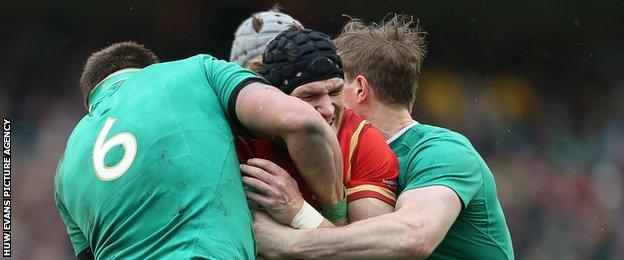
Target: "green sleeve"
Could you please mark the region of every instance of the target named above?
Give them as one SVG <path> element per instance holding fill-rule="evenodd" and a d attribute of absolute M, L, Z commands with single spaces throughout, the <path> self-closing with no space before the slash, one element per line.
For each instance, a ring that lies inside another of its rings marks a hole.
<path fill-rule="evenodd" d="M 461 201 L 463 209 L 468 205 L 476 193 L 481 189 L 483 182 L 483 178 L 481 172 L 481 167 L 476 152 L 467 140 L 461 136 L 455 135 L 446 135 L 426 141 L 423 145 L 422 149 L 413 152 L 407 172 L 407 177 L 404 191 L 422 187 L 439 185 L 449 187 L 457 194 Z"/>
<path fill-rule="evenodd" d="M 227 113 L 229 117 L 237 122 L 234 107 L 238 91 L 250 83 L 255 82 L 261 82 L 268 84 L 266 81 L 253 72 L 239 66 L 238 64 L 220 60 L 208 55 L 200 55 L 200 59 L 202 63 L 208 83 L 215 93 L 223 110 Z"/>
<path fill-rule="evenodd" d="M 68 212 L 64 204 L 57 191 L 58 185 L 55 185 L 55 201 L 60 213 L 61 217 L 67 228 L 68 233 L 74 249 L 75 255 L 76 255 L 85 249 L 89 247 L 89 245 L 85 236 L 78 226 L 73 220 L 71 216 Z"/>

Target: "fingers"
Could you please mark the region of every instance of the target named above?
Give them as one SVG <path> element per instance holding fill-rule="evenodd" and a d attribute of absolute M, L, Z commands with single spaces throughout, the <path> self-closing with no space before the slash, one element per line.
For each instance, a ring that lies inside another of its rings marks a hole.
<path fill-rule="evenodd" d="M 249 159 L 247 162 L 248 165 L 255 166 L 264 170 L 270 174 L 275 175 L 288 175 L 288 173 L 282 168 L 276 164 L 268 160 L 263 159 L 259 158 L 252 158 L 254 159 Z"/>
<path fill-rule="evenodd" d="M 241 171 L 244 175 L 247 175 L 260 180 L 266 183 L 272 183 L 273 175 L 262 169 L 257 167 L 244 164 L 240 164 L 239 166 Z"/>
<path fill-rule="evenodd" d="M 270 218 L 268 214 L 266 212 L 262 211 L 253 211 L 252 213 L 252 217 L 254 220 L 258 220 Z"/>
<path fill-rule="evenodd" d="M 252 177 L 244 176 L 242 178 L 243 183 L 248 186 L 253 188 L 259 192 L 265 194 L 270 195 L 268 194 L 272 194 L 275 192 L 272 192 L 272 187 L 268 184 L 262 181 Z"/>
<path fill-rule="evenodd" d="M 247 198 L 247 199 L 260 205 L 264 207 L 266 207 L 270 202 L 269 198 L 266 197 L 255 192 L 249 190 L 245 190 L 245 194 Z"/>

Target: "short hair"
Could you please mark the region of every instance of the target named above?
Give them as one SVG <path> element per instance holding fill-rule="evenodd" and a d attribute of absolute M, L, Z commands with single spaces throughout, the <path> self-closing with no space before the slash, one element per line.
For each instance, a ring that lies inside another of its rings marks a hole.
<path fill-rule="evenodd" d="M 384 19 L 381 24 L 365 25 L 360 19 L 350 19 L 343 28 L 341 33 L 334 41 L 344 64 L 345 81 L 353 81 L 357 75 L 364 75 L 372 86 L 375 94 L 381 102 L 390 106 L 407 108 L 410 112 L 414 102 L 421 65 L 426 53 L 425 34 L 411 16 L 399 15 L 394 15 L 389 19 Z"/>
<path fill-rule="evenodd" d="M 109 75 L 116 71 L 127 68 L 143 68 L 159 62 L 158 58 L 152 51 L 137 43 L 130 41 L 115 43 L 103 49 L 92 54 L 88 59 L 85 65 L 79 82 L 85 105 L 87 106 L 90 93 L 94 89 L 97 84 Z"/>

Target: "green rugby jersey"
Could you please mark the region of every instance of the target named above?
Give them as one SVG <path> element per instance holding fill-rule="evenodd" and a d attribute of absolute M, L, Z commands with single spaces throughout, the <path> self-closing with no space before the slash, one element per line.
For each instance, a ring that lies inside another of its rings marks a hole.
<path fill-rule="evenodd" d="M 456 220 L 441 243 L 434 251 L 430 257 L 432 259 L 514 259 L 514 254 L 510 235 L 502 208 L 498 199 L 494 177 L 485 162 L 465 137 L 448 129 L 422 124 L 414 123 L 387 141 L 396 154 L 400 162 L 399 193 L 421 187 L 439 185 L 448 187 L 455 191 L 462 204 L 462 208 Z"/>
<path fill-rule="evenodd" d="M 57 170 L 55 181 L 55 199 L 63 220 L 66 225 L 76 254 L 90 246 L 97 259 L 144 259 L 148 258 L 183 259 L 193 258 L 228 259 L 254 259 L 256 254 L 251 219 L 240 178 L 239 164 L 236 156 L 231 125 L 238 123 L 234 109 L 236 92 L 251 81 L 264 81 L 236 64 L 219 60 L 207 55 L 198 55 L 188 59 L 152 65 L 143 69 L 127 69 L 114 73 L 101 82 L 91 94 L 89 113 L 78 124 L 69 138 L 65 152 Z"/>

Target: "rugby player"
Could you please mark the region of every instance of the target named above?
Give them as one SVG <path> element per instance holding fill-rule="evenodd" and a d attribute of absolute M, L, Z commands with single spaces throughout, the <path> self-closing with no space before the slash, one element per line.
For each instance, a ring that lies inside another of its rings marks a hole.
<path fill-rule="evenodd" d="M 314 176 L 323 180 L 323 186 L 314 186 L 325 204 L 337 204 L 344 195 L 341 186 L 342 162 L 338 143 L 332 130 L 318 113 L 306 103 L 266 84 L 265 80 L 233 63 L 218 60 L 208 55 L 198 55 L 183 60 L 161 63 L 151 51 L 136 43 L 127 42 L 114 44 L 91 55 L 87 61 L 80 80 L 81 89 L 88 112 L 77 125 L 69 138 L 64 155 L 59 164 L 55 180 L 55 201 L 68 231 L 76 254 L 79 258 L 130 259 L 162 258 L 169 259 L 254 259 L 256 254 L 251 217 L 244 194 L 232 133 L 278 136 L 287 144 L 290 154 L 303 175 Z"/>
<path fill-rule="evenodd" d="M 230 55 L 230 61 L 238 64 L 259 74 L 262 74 L 262 56 L 265 49 L 269 42 L 275 38 L 278 34 L 291 27 L 303 28 L 301 23 L 287 14 L 280 12 L 278 7 L 271 8 L 271 10 L 255 13 L 241 23 L 235 32 Z"/>
<path fill-rule="evenodd" d="M 264 213 L 254 212 L 254 225 L 260 253 L 267 257 L 322 258 L 397 258 L 466 259 L 513 259 L 514 255 L 510 236 L 502 208 L 496 194 L 496 186 L 492 173 L 482 158 L 465 137 L 448 129 L 419 123 L 412 119 L 411 112 L 421 65 L 425 53 L 424 34 L 409 17 L 396 16 L 378 25 L 365 25 L 356 19 L 348 22 L 335 42 L 344 62 L 345 74 L 345 97 L 347 106 L 374 124 L 384 135 L 400 162 L 399 193 L 395 212 L 367 219 L 341 227 L 326 229 L 297 230 L 277 223 Z"/>
<path fill-rule="evenodd" d="M 398 160 L 379 131 L 371 127 L 370 123 L 344 108 L 342 63 L 331 40 L 324 34 L 309 29 L 291 28 L 279 34 L 268 46 L 263 55 L 262 74 L 269 82 L 285 93 L 305 101 L 317 110 L 337 134 L 343 156 L 344 175 L 342 179 L 346 187 L 348 215 L 348 221 L 352 222 L 393 211 L 396 199 L 394 192 L 399 169 Z M 240 169 L 244 172 L 243 182 L 254 189 L 246 191 L 248 198 L 264 207 L 273 217 L 283 223 L 298 227 L 302 225 L 295 220 L 298 213 L 304 219 L 312 218 L 313 224 L 305 227 L 332 226 L 332 222 L 339 224 L 346 224 L 345 215 L 332 216 L 315 198 L 306 185 L 307 181 L 299 175 L 297 169 L 279 141 L 269 138 L 259 139 L 239 138 L 237 148 L 241 163 L 251 158 L 261 158 L 265 160 L 252 159 Z M 282 182 L 294 183 L 289 174 L 295 179 L 303 198 L 296 189 L 280 190 Z M 290 201 L 295 206 L 289 211 L 283 213 L 280 209 Z M 318 209 L 322 208 L 327 221 L 308 205 Z M 264 194 L 282 194 L 281 198 Z M 307 216 L 305 210 L 310 210 L 312 216 Z"/>

